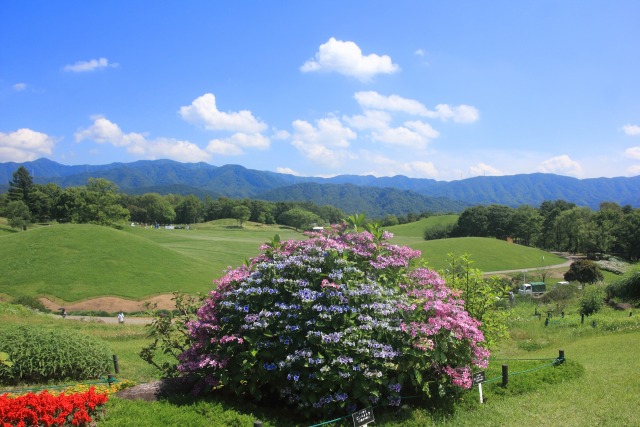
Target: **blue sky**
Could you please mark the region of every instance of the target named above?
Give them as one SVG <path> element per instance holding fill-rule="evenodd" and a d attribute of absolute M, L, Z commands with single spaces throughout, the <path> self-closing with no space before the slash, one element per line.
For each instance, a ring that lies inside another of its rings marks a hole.
<path fill-rule="evenodd" d="M 215 165 L 239 164 L 248 168 L 312 176 L 347 174 L 410 177 L 453 180 L 477 176 L 545 172 L 584 178 L 640 175 L 640 3 L 636 1 L 388 1 L 107 1 L 103 2 L 0 0 L 0 162 L 22 162 L 44 157 L 65 164 L 101 164 L 163 158 L 184 162 L 204 162 Z"/>

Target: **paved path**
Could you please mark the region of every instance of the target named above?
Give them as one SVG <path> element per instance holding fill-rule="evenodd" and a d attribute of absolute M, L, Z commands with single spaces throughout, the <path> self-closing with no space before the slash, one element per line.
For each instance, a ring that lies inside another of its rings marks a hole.
<path fill-rule="evenodd" d="M 505 270 L 498 271 L 484 272 L 485 275 L 496 274 L 510 273 L 525 272 L 534 271 L 538 271 L 542 269 L 546 269 L 563 268 L 568 267 L 575 261 L 579 259 L 583 259 L 585 256 L 574 255 L 560 254 L 556 254 L 567 259 L 564 263 L 552 265 L 546 265 L 542 267 L 536 267 Z"/>

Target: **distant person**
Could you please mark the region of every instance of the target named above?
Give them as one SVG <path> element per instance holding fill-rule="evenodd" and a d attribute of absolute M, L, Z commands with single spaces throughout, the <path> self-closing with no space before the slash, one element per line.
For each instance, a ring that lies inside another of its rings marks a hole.
<path fill-rule="evenodd" d="M 120 312 L 117 317 L 118 318 L 118 322 L 119 324 L 123 324 L 124 322 L 124 313 L 122 312 Z"/>

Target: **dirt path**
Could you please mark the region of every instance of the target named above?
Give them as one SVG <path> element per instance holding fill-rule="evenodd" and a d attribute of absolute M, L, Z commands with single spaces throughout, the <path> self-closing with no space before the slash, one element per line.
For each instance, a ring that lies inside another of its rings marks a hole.
<path fill-rule="evenodd" d="M 160 295 L 141 301 L 132 300 L 115 297 L 101 297 L 89 299 L 73 303 L 63 302 L 55 302 L 47 298 L 40 298 L 40 300 L 45 306 L 53 311 L 57 311 L 61 307 L 65 307 L 67 311 L 105 311 L 110 313 L 114 313 L 122 311 L 125 313 L 133 312 L 137 312 L 145 310 L 145 302 L 156 304 L 158 309 L 166 309 L 171 310 L 175 308 L 173 299 L 173 294 Z"/>

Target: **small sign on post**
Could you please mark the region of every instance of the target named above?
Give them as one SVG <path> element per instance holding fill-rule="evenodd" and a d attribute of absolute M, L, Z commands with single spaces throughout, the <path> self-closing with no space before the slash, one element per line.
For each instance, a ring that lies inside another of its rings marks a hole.
<path fill-rule="evenodd" d="M 375 422 L 372 408 L 367 408 L 362 410 L 361 410 L 352 414 L 353 422 L 355 427 L 367 427 L 369 423 Z"/>
<path fill-rule="evenodd" d="M 473 380 L 473 384 L 478 384 L 479 390 L 479 398 L 481 405 L 483 402 L 482 382 L 486 381 L 486 378 L 485 371 L 482 371 L 475 373 L 472 378 Z"/>

